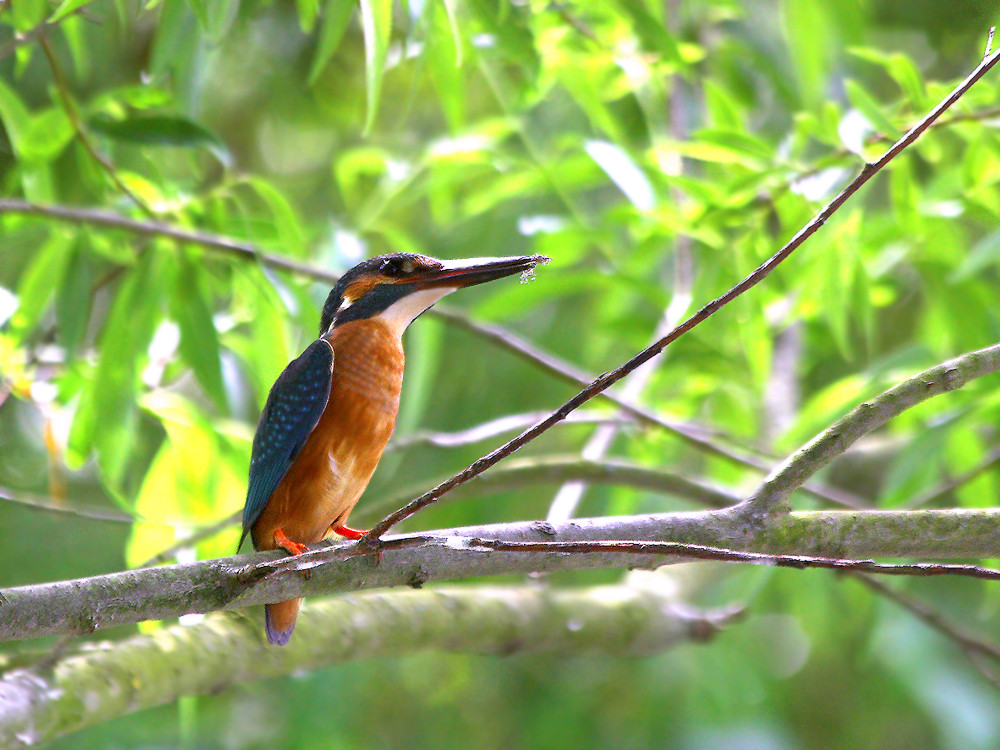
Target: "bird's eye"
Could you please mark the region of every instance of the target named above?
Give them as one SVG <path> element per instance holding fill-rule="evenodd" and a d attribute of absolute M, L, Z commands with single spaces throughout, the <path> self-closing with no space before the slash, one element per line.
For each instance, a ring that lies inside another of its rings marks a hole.
<path fill-rule="evenodd" d="M 380 268 L 381 273 L 390 278 L 397 278 L 408 275 L 415 270 L 414 265 L 409 259 L 397 259 L 384 260 Z"/>

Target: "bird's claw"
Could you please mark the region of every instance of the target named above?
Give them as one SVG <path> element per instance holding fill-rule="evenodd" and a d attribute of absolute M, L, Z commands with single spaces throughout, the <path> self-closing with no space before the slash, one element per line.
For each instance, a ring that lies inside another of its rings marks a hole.
<path fill-rule="evenodd" d="M 279 528 L 274 531 L 273 537 L 275 545 L 286 551 L 290 554 L 294 556 L 302 554 L 309 549 L 307 545 L 289 539 L 282 529 Z"/>

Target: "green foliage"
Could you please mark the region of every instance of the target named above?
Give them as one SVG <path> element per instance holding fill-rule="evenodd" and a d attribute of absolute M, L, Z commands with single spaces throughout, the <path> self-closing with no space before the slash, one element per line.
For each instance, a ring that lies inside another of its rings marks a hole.
<path fill-rule="evenodd" d="M 673 299 L 693 311 L 734 284 L 787 240 L 869 160 L 915 121 L 978 62 L 990 20 L 971 2 L 930 4 L 905 19 L 865 3 L 774 0 L 499 2 L 492 0 L 346 0 L 146 2 L 20 0 L 0 6 L 0 196 L 211 233 L 327 271 L 343 271 L 365 255 L 408 249 L 449 258 L 539 252 L 554 257 L 531 285 L 496 284 L 448 300 L 591 372 L 610 370 L 648 342 Z M 0 209 L 0 485 L 57 496 L 60 477 L 68 476 L 66 503 L 118 504 L 141 520 L 124 533 L 85 518 L 43 517 L 0 503 L 0 584 L 96 572 L 139 563 L 242 506 L 250 441 L 266 392 L 288 360 L 312 340 L 328 284 L 274 269 L 266 259 L 98 224 Z M 996 699 L 950 643 L 932 638 L 905 614 L 827 576 L 698 569 L 684 573 L 694 604 L 750 603 L 751 620 L 707 648 L 687 647 L 645 663 L 543 659 L 506 662 L 419 657 L 390 665 L 362 665 L 200 701 L 188 742 L 208 746 L 459 745 L 454 704 L 479 706 L 473 745 L 730 747 L 751 734 L 764 747 L 887 747 L 889 726 L 912 747 L 993 747 L 1000 741 Z M 760 450 L 774 463 L 859 403 L 915 371 L 1000 338 L 1000 143 L 996 131 L 1000 78 L 993 72 L 759 287 L 670 348 L 640 399 L 653 411 L 706 426 L 719 442 Z M 398 433 L 463 429 L 509 414 L 555 408 L 571 394 L 564 384 L 468 332 L 423 318 L 407 336 L 408 368 Z M 838 461 L 823 478 L 886 508 L 897 508 L 988 461 L 997 444 L 995 383 L 988 379 L 910 411 Z M 760 478 L 756 472 L 705 455 L 657 431 L 629 429 L 614 443 L 612 454 L 746 491 Z M 494 444 L 442 449 L 416 446 L 388 455 L 357 513 L 366 524 L 365 504 L 463 467 Z M 413 528 L 544 517 L 556 487 L 536 487 L 480 503 L 445 503 L 414 520 Z M 995 586 L 909 586 L 951 616 L 997 632 Z M 177 743 L 173 708 L 71 739 L 66 747 Z M 580 514 L 632 513 L 692 507 L 689 501 L 628 488 L 592 488 Z M 967 508 L 995 504 L 996 473 L 990 469 L 936 501 Z M 594 428 L 569 425 L 549 433 L 526 454 L 579 452 Z M 939 679 L 965 693 L 975 727 L 927 697 Z M 200 557 L 230 554 L 237 538 L 234 529 L 197 545 Z M 56 555 L 65 539 L 73 553 L 32 565 L 40 535 Z M 55 75 L 35 36 L 42 23 L 61 74 Z"/>

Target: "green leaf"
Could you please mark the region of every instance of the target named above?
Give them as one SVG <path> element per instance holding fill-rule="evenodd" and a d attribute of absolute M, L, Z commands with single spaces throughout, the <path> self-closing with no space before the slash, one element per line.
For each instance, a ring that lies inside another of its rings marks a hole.
<path fill-rule="evenodd" d="M 74 136 L 73 128 L 63 108 L 51 108 L 32 117 L 19 142 L 19 156 L 23 161 L 35 164 L 46 164 L 55 160 L 72 140 Z"/>
<path fill-rule="evenodd" d="M 238 15 L 241 0 L 188 0 L 188 5 L 192 9 L 199 24 L 211 40 L 219 40 L 227 33 Z"/>
<path fill-rule="evenodd" d="M 159 10 L 159 19 L 149 65 L 149 72 L 161 79 L 168 73 L 172 79 L 183 81 L 194 75 L 195 61 L 199 58 L 204 36 L 199 30 L 199 22 L 190 4 L 175 0 L 164 4 Z"/>
<path fill-rule="evenodd" d="M 17 289 L 18 307 L 11 320 L 14 329 L 22 338 L 34 330 L 46 308 L 48 302 L 56 288 L 53 279 L 62 279 L 69 261 L 76 232 L 65 228 L 53 228 L 46 242 L 37 253 L 31 264 L 22 276 Z"/>
<path fill-rule="evenodd" d="M 792 56 L 794 74 L 798 81 L 798 91 L 800 99 L 811 106 L 823 101 L 826 89 L 826 80 L 831 62 L 831 23 L 823 3 L 812 0 L 783 0 L 782 7 L 785 33 Z"/>
<path fill-rule="evenodd" d="M 56 9 L 48 19 L 48 23 L 56 23 L 73 13 L 80 8 L 91 3 L 94 0 L 64 0 Z"/>
<path fill-rule="evenodd" d="M 128 143 L 147 145 L 206 149 L 215 155 L 225 165 L 231 164 L 231 156 L 220 138 L 204 127 L 186 118 L 176 116 L 146 115 L 117 120 L 104 112 L 91 118 L 88 124 L 92 130 L 115 140 Z"/>
<path fill-rule="evenodd" d="M 47 10 L 47 0 L 20 0 L 9 3 L 9 8 L 16 30 L 23 33 L 30 31 L 41 24 L 45 18 Z M 7 9 L 0 6 L 0 14 L 4 13 Z"/>
<path fill-rule="evenodd" d="M 5 84 L 3 78 L 0 78 L 0 118 L 6 130 L 15 154 L 20 158 L 24 158 L 23 151 L 27 151 L 30 156 L 33 146 L 33 118 L 13 89 Z M 50 171 L 45 163 L 33 164 L 28 161 L 21 165 L 22 178 L 21 182 L 27 198 L 33 202 L 44 203 L 53 201 L 54 193 Z"/>
<path fill-rule="evenodd" d="M 296 5 L 300 27 L 303 33 L 310 34 L 315 27 L 319 13 L 319 0 L 296 0 Z M 332 0 L 335 4 L 337 0 Z"/>
<path fill-rule="evenodd" d="M 316 51 L 314 55 L 308 76 L 308 86 L 313 86 L 322 71 L 338 49 L 354 10 L 354 3 L 350 0 L 330 0 L 325 8 Z"/>
<path fill-rule="evenodd" d="M 59 28 L 65 39 L 79 80 L 85 80 L 89 78 L 91 70 L 90 57 L 91 50 L 88 46 L 85 30 L 85 20 L 79 15 L 65 19 L 60 23 Z"/>
<path fill-rule="evenodd" d="M 392 0 L 360 0 L 363 33 L 365 41 L 366 57 L 366 85 L 368 102 L 364 134 L 369 134 L 374 124 L 379 104 L 384 69 L 392 27 Z"/>
<path fill-rule="evenodd" d="M 880 502 L 886 507 L 895 507 L 930 487 L 939 476 L 947 438 L 957 420 L 947 420 L 946 422 L 916 432 L 912 438 L 908 441 L 888 468 L 880 495 Z"/>
<path fill-rule="evenodd" d="M 273 226 L 283 253 L 300 257 L 305 254 L 306 246 L 306 239 L 302 223 L 293 205 L 289 202 L 288 198 L 263 178 L 252 177 L 244 181 L 267 206 L 273 219 Z"/>
<path fill-rule="evenodd" d="M 918 209 L 921 198 L 921 190 L 913 166 L 914 159 L 909 155 L 903 155 L 892 163 L 889 176 L 890 197 L 894 215 L 900 226 L 904 226 L 918 234 L 922 234 L 922 217 Z"/>
<path fill-rule="evenodd" d="M 431 79 L 452 133 L 458 133 L 465 124 L 466 90 L 462 66 L 462 42 L 453 23 L 451 6 L 447 0 L 441 5 L 435 5 L 429 13 L 428 24 L 430 28 L 425 55 L 425 59 Z M 450 23 L 452 34 L 448 33 Z"/>
<path fill-rule="evenodd" d="M 291 350 L 287 327 L 288 312 L 279 293 L 272 280 L 261 267 L 254 265 L 242 266 L 233 276 L 234 313 L 245 322 L 249 330 L 246 336 L 227 335 L 226 344 L 229 349 L 236 352 L 246 364 L 246 370 L 255 387 L 258 396 L 257 403 L 262 405 L 271 386 L 288 363 Z"/>
<path fill-rule="evenodd" d="M 98 364 L 82 396 L 70 433 L 68 458 L 77 466 L 84 462 L 92 450 L 96 448 L 101 469 L 112 486 L 121 484 L 133 447 L 133 435 L 136 419 L 136 397 L 139 391 L 141 366 L 147 359 L 147 349 L 161 316 L 158 304 L 166 269 L 156 250 L 147 250 L 136 268 L 121 285 L 115 298 L 101 337 Z"/>
<path fill-rule="evenodd" d="M 952 274 L 950 278 L 951 282 L 960 282 L 977 275 L 985 269 L 1000 261 L 1000 230 L 995 230 L 982 237 L 972 246 L 971 251 L 966 254 L 958 267 Z"/>
<path fill-rule="evenodd" d="M 883 112 L 882 107 L 864 88 L 860 83 L 853 79 L 847 79 L 845 83 L 845 90 L 849 101 L 868 121 L 872 126 L 882 134 L 890 136 L 897 135 L 900 131 Z"/>
<path fill-rule="evenodd" d="M 847 51 L 854 56 L 882 67 L 886 72 L 899 86 L 903 93 L 913 105 L 920 106 L 924 99 L 924 85 L 918 69 L 909 57 L 900 52 L 886 53 L 877 49 L 858 47 L 852 47 Z"/>
<path fill-rule="evenodd" d="M 445 9 L 451 33 L 452 41 L 455 52 L 455 66 L 460 68 L 463 64 L 463 50 L 462 39 L 458 24 L 457 16 L 458 12 L 456 4 L 456 0 L 443 0 L 443 5 Z"/>
<path fill-rule="evenodd" d="M 170 299 L 171 315 L 178 324 L 180 331 L 180 352 L 186 362 L 190 365 L 202 387 L 221 411 L 225 411 L 227 402 L 222 375 L 218 335 L 208 301 L 209 297 L 196 266 L 186 256 L 181 260 L 173 295 Z"/>
<path fill-rule="evenodd" d="M 663 23 L 652 14 L 643 0 L 617 0 L 616 4 L 632 21 L 631 28 L 638 38 L 643 47 L 648 51 L 661 53 L 665 61 L 680 65 L 684 63 L 676 41 L 673 36 Z"/>
<path fill-rule="evenodd" d="M 64 275 L 56 301 L 56 316 L 60 340 L 67 351 L 67 357 L 72 360 L 84 339 L 89 321 L 93 291 L 93 271 L 86 240 L 77 243 L 74 249 Z"/>

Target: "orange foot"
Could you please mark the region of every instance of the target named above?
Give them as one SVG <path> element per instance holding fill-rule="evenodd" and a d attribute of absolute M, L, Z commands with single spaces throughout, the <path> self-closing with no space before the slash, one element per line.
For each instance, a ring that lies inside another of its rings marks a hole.
<path fill-rule="evenodd" d="M 298 555 L 308 551 L 307 545 L 290 540 L 281 528 L 277 528 L 274 532 L 273 536 L 274 542 L 277 546 L 283 549 L 292 555 Z"/>
<path fill-rule="evenodd" d="M 341 525 L 337 526 L 332 526 L 331 530 L 339 535 L 351 540 L 357 540 L 364 536 L 367 532 L 367 530 L 360 530 L 349 527 L 345 525 Z"/>

